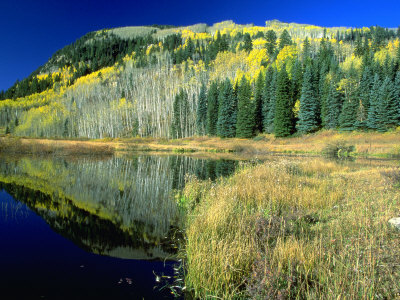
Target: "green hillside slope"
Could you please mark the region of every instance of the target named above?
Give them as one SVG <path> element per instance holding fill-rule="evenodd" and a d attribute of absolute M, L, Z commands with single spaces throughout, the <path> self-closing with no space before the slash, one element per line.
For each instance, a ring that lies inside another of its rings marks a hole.
<path fill-rule="evenodd" d="M 344 130 L 369 130 L 388 131 L 400 125 L 400 62 L 399 31 L 377 27 L 356 29 L 340 27 L 326 28 L 310 25 L 283 23 L 275 20 L 266 22 L 265 26 L 240 25 L 227 21 L 208 26 L 204 24 L 182 27 L 156 25 L 147 27 L 125 27 L 88 33 L 74 43 L 56 52 L 45 65 L 0 95 L 0 128 L 4 128 L 4 132 L 19 136 L 76 138 L 80 137 L 93 138 L 143 136 L 174 138 L 205 134 L 209 135 L 250 137 L 263 131 L 285 137 L 296 132 L 307 133 L 324 128 Z M 231 124 L 218 129 L 216 124 Z"/>

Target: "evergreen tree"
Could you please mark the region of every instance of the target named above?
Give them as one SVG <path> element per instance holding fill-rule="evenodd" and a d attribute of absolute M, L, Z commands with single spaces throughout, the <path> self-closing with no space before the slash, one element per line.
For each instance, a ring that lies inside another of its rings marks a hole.
<path fill-rule="evenodd" d="M 263 72 L 260 72 L 257 77 L 255 85 L 254 101 L 255 103 L 255 115 L 254 113 L 255 121 L 255 127 L 254 129 L 257 134 L 257 132 L 259 133 L 263 131 L 263 111 L 262 113 L 263 107 L 263 101 L 264 81 L 264 77 L 262 73 Z"/>
<path fill-rule="evenodd" d="M 277 38 L 276 34 L 274 30 L 270 30 L 266 32 L 266 42 L 267 40 L 266 46 L 267 52 L 270 57 L 273 57 L 275 53 L 276 50 Z"/>
<path fill-rule="evenodd" d="M 389 77 L 386 77 L 381 86 L 379 92 L 380 103 L 378 107 L 377 120 L 377 127 L 378 131 L 382 131 L 383 132 L 397 125 L 399 116 L 398 113 L 398 99 L 395 99 L 395 89 L 393 83 Z"/>
<path fill-rule="evenodd" d="M 276 90 L 277 74 L 277 70 L 272 68 L 270 68 L 271 72 L 271 81 L 269 82 L 266 81 L 266 88 L 268 85 L 268 94 L 269 98 L 267 98 L 267 94 L 265 97 L 266 104 L 265 102 L 266 107 L 265 110 L 267 111 L 266 116 L 264 120 L 264 131 L 268 133 L 273 133 L 274 131 L 275 114 L 276 106 Z"/>
<path fill-rule="evenodd" d="M 272 67 L 269 67 L 266 72 L 264 82 L 262 96 L 262 108 L 263 132 L 267 132 L 268 125 L 267 123 L 268 115 L 270 108 L 270 99 L 271 95 L 270 88 L 273 75 L 273 71 Z"/>
<path fill-rule="evenodd" d="M 252 44 L 252 40 L 249 33 L 246 33 L 244 36 L 244 43 L 243 48 L 245 51 L 250 52 L 253 48 Z"/>
<path fill-rule="evenodd" d="M 233 89 L 230 80 L 227 78 L 220 88 L 219 99 L 219 109 L 217 125 L 217 132 L 218 136 L 223 137 L 235 137 L 236 131 L 236 125 L 237 105 L 235 99 Z"/>
<path fill-rule="evenodd" d="M 349 131 L 355 130 L 355 124 L 356 120 L 357 110 L 359 103 L 358 91 L 356 88 L 353 92 L 352 90 L 349 95 L 345 100 L 342 107 L 342 110 L 339 116 L 339 125 L 342 130 Z"/>
<path fill-rule="evenodd" d="M 368 66 L 366 66 L 363 71 L 360 82 L 359 91 L 360 91 L 359 95 L 363 105 L 364 106 L 366 111 L 368 111 L 369 107 L 369 102 L 371 89 L 373 84 L 373 75 Z"/>
<path fill-rule="evenodd" d="M 292 69 L 292 98 L 294 102 L 295 102 L 300 99 L 302 86 L 303 80 L 303 67 L 300 61 L 297 58 Z"/>
<path fill-rule="evenodd" d="M 355 43 L 354 55 L 358 57 L 362 57 L 364 53 L 364 46 L 363 46 L 361 38 L 358 36 Z"/>
<path fill-rule="evenodd" d="M 203 83 L 201 87 L 199 95 L 198 102 L 196 117 L 196 122 L 198 133 L 198 134 L 203 135 L 206 133 L 207 115 L 207 89 L 205 84 Z"/>
<path fill-rule="evenodd" d="M 187 116 L 189 112 L 188 99 L 187 93 L 182 89 L 180 89 L 179 93 L 175 96 L 173 104 L 173 121 L 171 131 L 172 129 L 172 136 L 175 138 L 184 138 L 187 134 Z"/>
<path fill-rule="evenodd" d="M 236 130 L 236 136 L 242 138 L 249 138 L 253 136 L 253 132 L 255 124 L 254 115 L 254 101 L 252 101 L 252 94 L 250 84 L 244 75 L 240 83 L 238 91 L 238 108 Z"/>
<path fill-rule="evenodd" d="M 276 100 L 275 111 L 274 128 L 274 132 L 275 136 L 280 137 L 290 136 L 293 132 L 294 126 L 293 102 L 291 98 L 290 81 L 288 75 L 286 71 L 286 66 L 284 65 L 279 73 L 278 72 L 276 87 Z"/>
<path fill-rule="evenodd" d="M 397 122 L 397 126 L 400 126 L 400 71 L 398 71 L 395 78 L 394 87 L 394 92 L 395 106 L 397 106 L 397 116 L 398 114 Z"/>
<path fill-rule="evenodd" d="M 381 85 L 381 81 L 378 74 L 375 74 L 373 82 L 371 91 L 370 92 L 369 105 L 367 119 L 367 127 L 375 131 L 378 127 L 378 111 L 380 102 L 379 99 L 380 99 L 379 90 Z"/>
<path fill-rule="evenodd" d="M 305 71 L 303 84 L 301 93 L 300 104 L 299 119 L 297 124 L 297 128 L 299 132 L 304 133 L 309 133 L 317 130 L 318 126 L 318 106 L 317 101 L 313 87 L 312 81 L 312 77 L 311 68 L 308 66 Z"/>
<path fill-rule="evenodd" d="M 311 59 L 311 47 L 310 43 L 308 39 L 308 37 L 307 36 L 303 43 L 303 46 L 302 57 L 304 64 L 307 60 Z"/>
<path fill-rule="evenodd" d="M 218 83 L 215 81 L 211 83 L 207 97 L 207 118 L 206 131 L 207 135 L 211 136 L 215 136 L 217 132 L 216 129 L 218 118 L 218 98 L 219 94 L 218 89 Z"/>
<path fill-rule="evenodd" d="M 330 82 L 329 87 L 329 91 L 328 95 L 326 99 L 326 115 L 324 121 L 325 127 L 328 129 L 337 129 L 337 128 L 339 124 L 339 117 L 341 110 L 341 95 L 337 89 L 336 83 L 332 82 Z"/>
<path fill-rule="evenodd" d="M 279 48 L 280 50 L 284 48 L 285 46 L 292 45 L 292 42 L 291 37 L 287 30 L 285 28 L 280 36 L 279 44 Z"/>

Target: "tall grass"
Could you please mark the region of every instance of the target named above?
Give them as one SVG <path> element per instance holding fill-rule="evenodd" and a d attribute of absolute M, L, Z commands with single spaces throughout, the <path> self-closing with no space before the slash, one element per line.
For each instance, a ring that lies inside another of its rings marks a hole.
<path fill-rule="evenodd" d="M 393 299 L 400 290 L 400 240 L 399 233 L 387 226 L 387 219 L 400 215 L 400 192 L 385 175 L 391 168 L 357 167 L 318 160 L 296 162 L 283 160 L 245 168 L 230 178 L 214 183 L 195 180 L 187 184 L 183 195 L 194 204 L 188 214 L 186 228 L 187 239 L 184 251 L 186 258 L 185 286 L 200 298 L 212 298 L 233 299 L 238 298 L 269 299 Z"/>

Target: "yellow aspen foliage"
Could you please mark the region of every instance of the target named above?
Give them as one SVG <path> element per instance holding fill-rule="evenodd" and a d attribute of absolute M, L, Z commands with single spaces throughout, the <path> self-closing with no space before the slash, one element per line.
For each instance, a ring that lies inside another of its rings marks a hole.
<path fill-rule="evenodd" d="M 374 56 L 375 60 L 378 62 L 382 65 L 383 65 L 385 60 L 388 55 L 390 56 L 390 52 L 388 51 L 389 50 L 384 48 L 380 50 L 375 53 Z"/>
<path fill-rule="evenodd" d="M 261 49 L 265 48 L 265 46 L 267 42 L 266 40 L 262 38 L 257 38 L 259 39 L 256 39 L 252 41 L 253 47 L 255 49 Z"/>
<path fill-rule="evenodd" d="M 387 46 L 386 48 L 391 57 L 395 57 L 396 56 L 396 52 L 399 47 L 399 40 L 398 38 L 393 41 L 390 41 Z"/>
<path fill-rule="evenodd" d="M 262 32 L 266 32 L 266 28 L 265 27 L 257 26 L 253 26 L 251 27 L 244 27 L 243 32 L 243 34 L 249 33 L 251 37 L 255 35 L 260 31 Z"/>
<path fill-rule="evenodd" d="M 196 74 L 198 74 L 202 72 L 206 72 L 206 70 L 205 63 L 201 60 L 199 60 L 198 63 L 193 66 L 193 70 L 194 69 Z"/>
<path fill-rule="evenodd" d="M 154 44 L 150 44 L 147 48 L 146 51 L 146 55 L 149 56 L 152 52 L 153 47 L 154 49 Z"/>
<path fill-rule="evenodd" d="M 263 65 L 261 64 L 267 63 L 269 59 L 267 51 L 268 50 L 264 48 L 262 49 L 253 49 L 249 54 L 246 60 L 249 67 L 249 70 L 251 74 L 255 74 L 258 69 Z"/>
<path fill-rule="evenodd" d="M 134 62 L 134 58 L 136 53 L 134 52 L 132 52 L 129 56 L 128 54 L 123 58 L 123 62 L 127 63 L 128 62 Z"/>
<path fill-rule="evenodd" d="M 95 72 L 93 72 L 85 76 L 79 77 L 76 81 L 72 87 L 73 88 L 74 88 L 81 85 L 88 85 L 100 82 L 102 80 L 107 79 L 117 74 L 116 69 L 112 66 L 110 67 L 103 68 Z"/>
<path fill-rule="evenodd" d="M 236 70 L 242 70 L 247 71 L 248 67 L 247 62 L 247 52 L 243 51 L 238 51 L 237 53 L 227 52 L 219 52 L 215 60 L 211 63 L 211 67 L 210 78 L 212 80 L 220 78 L 231 77 L 235 76 Z"/>
<path fill-rule="evenodd" d="M 39 80 L 39 81 L 44 80 L 48 78 L 49 74 L 40 74 L 35 77 Z"/>
<path fill-rule="evenodd" d="M 288 45 L 290 46 L 285 46 L 279 53 L 276 60 L 276 66 L 278 70 L 279 71 L 280 71 L 283 65 L 286 64 L 286 69 L 289 75 L 290 78 L 291 76 L 291 71 L 296 58 L 297 58 L 298 52 L 297 47 L 294 45 Z"/>
<path fill-rule="evenodd" d="M 189 38 L 190 38 L 193 40 L 202 40 L 209 39 L 211 38 L 211 34 L 206 32 L 202 32 L 198 33 L 188 29 L 184 29 L 179 32 L 182 34 L 182 38 L 186 40 Z"/>
<path fill-rule="evenodd" d="M 244 70 L 238 69 L 236 72 L 233 82 L 233 85 L 239 84 L 243 77 L 244 77 L 250 82 L 252 78 L 249 73 L 242 71 Z"/>
<path fill-rule="evenodd" d="M 343 70 L 347 72 L 349 71 L 351 67 L 355 68 L 356 70 L 360 70 L 361 68 L 362 62 L 362 58 L 360 57 L 356 57 L 353 53 L 351 56 L 347 57 L 343 63 L 341 63 L 341 66 Z"/>

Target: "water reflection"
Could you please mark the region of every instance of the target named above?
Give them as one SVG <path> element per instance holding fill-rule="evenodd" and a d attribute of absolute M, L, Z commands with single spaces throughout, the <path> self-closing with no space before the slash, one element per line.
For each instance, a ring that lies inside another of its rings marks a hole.
<path fill-rule="evenodd" d="M 86 157 L 78 159 L 71 159 L 55 157 L 25 157 L 19 158 L 3 157 L 0 161 L 0 190 L 4 189 L 16 199 L 24 203 L 48 223 L 52 229 L 87 251 L 103 255 L 132 259 L 164 259 L 173 257 L 176 248 L 171 242 L 177 234 L 179 226 L 179 211 L 171 194 L 173 190 L 183 188 L 185 181 L 185 174 L 194 174 L 202 179 L 215 179 L 220 176 L 227 176 L 233 173 L 237 163 L 229 160 L 213 160 L 197 159 L 181 156 L 148 156 L 144 155 L 128 158 L 114 157 L 102 160 L 96 160 Z"/>

